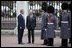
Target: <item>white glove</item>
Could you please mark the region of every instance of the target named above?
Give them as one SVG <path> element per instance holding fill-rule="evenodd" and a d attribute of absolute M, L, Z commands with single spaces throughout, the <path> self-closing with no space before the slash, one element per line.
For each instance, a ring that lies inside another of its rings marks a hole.
<path fill-rule="evenodd" d="M 70 30 L 70 28 L 67 29 Z"/>
<path fill-rule="evenodd" d="M 22 29 L 22 27 L 19 28 Z"/>
<path fill-rule="evenodd" d="M 45 31 L 47 30 L 46 28 Z"/>

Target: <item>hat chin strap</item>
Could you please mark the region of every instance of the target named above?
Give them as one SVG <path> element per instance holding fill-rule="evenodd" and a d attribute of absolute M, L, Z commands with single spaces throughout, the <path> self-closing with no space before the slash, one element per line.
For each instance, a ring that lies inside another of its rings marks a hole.
<path fill-rule="evenodd" d="M 62 10 L 65 12 L 67 12 L 67 10 Z"/>
<path fill-rule="evenodd" d="M 52 13 L 49 13 L 49 16 L 52 16 Z"/>

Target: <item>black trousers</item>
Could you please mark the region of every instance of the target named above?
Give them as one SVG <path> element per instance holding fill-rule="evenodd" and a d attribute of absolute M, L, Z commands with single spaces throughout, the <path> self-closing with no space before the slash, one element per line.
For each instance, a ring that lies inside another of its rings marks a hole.
<path fill-rule="evenodd" d="M 53 46 L 53 38 L 48 38 L 47 43 L 49 46 Z"/>
<path fill-rule="evenodd" d="M 69 43 L 71 43 L 71 38 L 69 38 Z"/>
<path fill-rule="evenodd" d="M 34 29 L 28 29 L 28 42 L 31 43 L 31 36 L 32 38 L 32 43 L 34 43 Z"/>
<path fill-rule="evenodd" d="M 47 45 L 47 41 L 48 40 L 44 39 L 44 43 L 42 44 Z"/>
<path fill-rule="evenodd" d="M 68 39 L 62 39 L 61 42 L 62 47 L 63 46 L 67 46 L 68 44 Z"/>
<path fill-rule="evenodd" d="M 18 29 L 18 43 L 22 43 L 22 40 L 24 29 Z"/>

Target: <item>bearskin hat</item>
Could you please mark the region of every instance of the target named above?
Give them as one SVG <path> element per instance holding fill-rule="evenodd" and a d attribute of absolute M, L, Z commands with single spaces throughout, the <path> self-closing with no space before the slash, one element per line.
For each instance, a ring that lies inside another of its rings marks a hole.
<path fill-rule="evenodd" d="M 54 7 L 52 6 L 48 6 L 47 8 L 47 12 L 50 13 L 54 13 Z"/>
<path fill-rule="evenodd" d="M 43 9 L 46 13 L 47 11 L 47 3 L 46 2 L 42 2 L 42 11 Z"/>
<path fill-rule="evenodd" d="M 62 3 L 61 7 L 63 11 L 64 10 L 67 10 L 68 8 L 68 3 Z"/>

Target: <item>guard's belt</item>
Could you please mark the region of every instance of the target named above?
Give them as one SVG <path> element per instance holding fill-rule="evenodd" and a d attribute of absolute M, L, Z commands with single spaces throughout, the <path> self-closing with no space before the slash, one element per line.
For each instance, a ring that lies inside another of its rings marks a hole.
<path fill-rule="evenodd" d="M 53 23 L 46 23 L 49 24 L 55 24 Z"/>
<path fill-rule="evenodd" d="M 68 23 L 68 21 L 61 21 L 61 23 Z"/>

